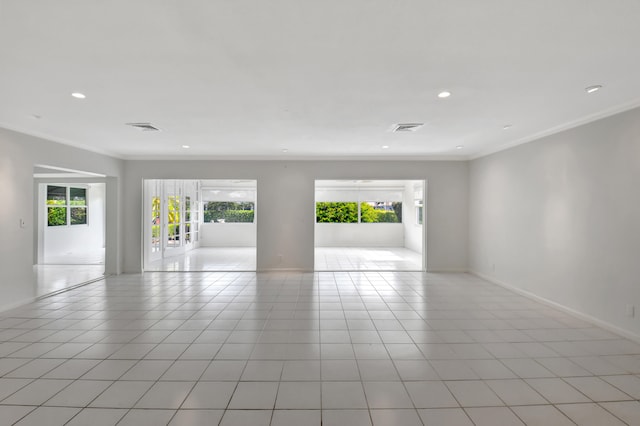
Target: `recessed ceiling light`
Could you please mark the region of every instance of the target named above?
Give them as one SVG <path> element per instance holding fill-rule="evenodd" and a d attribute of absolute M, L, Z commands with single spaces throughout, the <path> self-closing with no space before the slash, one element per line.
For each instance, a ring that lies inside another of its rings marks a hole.
<path fill-rule="evenodd" d="M 86 97 L 87 96 L 82 93 L 78 92 L 75 92 L 70 95 L 73 97 L 79 99 L 85 99 Z"/>
<path fill-rule="evenodd" d="M 182 148 L 184 149 L 188 149 L 191 147 L 188 145 L 182 145 Z"/>
<path fill-rule="evenodd" d="M 447 91 L 443 91 L 437 94 L 439 95 L 436 95 L 440 98 L 447 98 L 451 96 L 451 92 Z"/>
<path fill-rule="evenodd" d="M 288 151 L 288 149 L 284 148 L 282 150 L 283 153 L 287 153 Z"/>
<path fill-rule="evenodd" d="M 511 124 L 507 124 L 503 126 L 503 130 L 507 130 L 511 128 L 512 126 Z"/>
<path fill-rule="evenodd" d="M 455 147 L 457 148 L 455 149 L 460 150 L 464 148 L 464 147 L 463 145 L 459 145 Z"/>
<path fill-rule="evenodd" d="M 384 149 L 388 149 L 390 147 L 388 145 L 384 145 L 380 148 Z"/>
<path fill-rule="evenodd" d="M 603 87 L 600 85 L 591 85 L 593 86 L 586 87 L 585 90 L 588 94 L 594 93 L 600 90 Z"/>

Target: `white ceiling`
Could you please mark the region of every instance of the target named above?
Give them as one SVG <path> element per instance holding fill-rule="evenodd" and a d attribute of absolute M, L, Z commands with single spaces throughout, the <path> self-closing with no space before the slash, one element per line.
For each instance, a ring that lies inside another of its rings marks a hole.
<path fill-rule="evenodd" d="M 640 105 L 640 2 L 636 0 L 328 0 L 311 2 L 303 0 L 109 0 L 0 0 L 0 126 L 124 158 L 470 158 Z M 391 133 L 393 123 L 422 122 L 427 124 L 415 133 Z M 150 122 L 162 132 L 142 132 L 124 125 L 130 122 Z M 598 83 L 605 88 L 589 96 L 583 88 Z M 454 93 L 449 99 L 438 99 L 437 94 L 444 89 Z M 83 92 L 88 98 L 81 100 L 70 97 L 71 92 Z"/>

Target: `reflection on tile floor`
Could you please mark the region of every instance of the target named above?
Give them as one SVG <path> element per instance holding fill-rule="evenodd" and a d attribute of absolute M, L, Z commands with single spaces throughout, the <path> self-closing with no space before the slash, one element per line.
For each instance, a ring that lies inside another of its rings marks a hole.
<path fill-rule="evenodd" d="M 46 265 L 99 265 L 105 263 L 105 248 L 95 249 L 88 248 L 82 249 L 79 251 L 72 251 L 56 253 L 50 253 L 46 254 L 42 263 Z"/>
<path fill-rule="evenodd" d="M 573 425 L 639 425 L 640 417 L 640 345 L 612 333 L 467 274 L 381 273 L 217 273 L 150 273 L 112 277 L 0 314 L 0 424 L 95 425 L 190 424 L 253 425 Z"/>
<path fill-rule="evenodd" d="M 34 273 L 36 277 L 36 296 L 40 296 L 52 293 L 76 285 L 100 278 L 104 276 L 105 267 L 102 263 L 95 265 L 34 265 Z"/>
<path fill-rule="evenodd" d="M 145 269 L 147 271 L 252 271 L 256 270 L 256 247 L 222 247 L 218 248 L 210 247 L 204 247 L 189 251 L 183 255 L 166 258 L 149 263 Z"/>
<path fill-rule="evenodd" d="M 376 248 L 354 247 L 315 247 L 315 271 L 423 271 L 421 254 L 405 248 L 395 247 Z"/>

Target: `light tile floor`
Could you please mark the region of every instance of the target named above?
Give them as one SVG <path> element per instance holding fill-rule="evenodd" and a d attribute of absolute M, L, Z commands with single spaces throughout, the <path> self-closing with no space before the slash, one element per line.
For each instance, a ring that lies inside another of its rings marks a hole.
<path fill-rule="evenodd" d="M 169 257 L 155 261 L 149 263 L 145 269 L 147 271 L 181 271 L 185 272 L 194 271 L 256 271 L 256 247 L 202 247 L 187 252 L 182 255 Z"/>
<path fill-rule="evenodd" d="M 315 247 L 315 271 L 423 271 L 422 255 L 414 251 L 400 247 L 385 247 L 381 248 L 371 247 Z"/>
<path fill-rule="evenodd" d="M 105 268 L 104 264 L 90 265 L 70 265 L 62 264 L 60 265 L 34 265 L 34 273 L 36 277 L 36 295 L 41 296 L 49 294 L 83 283 L 104 277 Z"/>
<path fill-rule="evenodd" d="M 546 425 L 640 425 L 640 345 L 610 332 L 467 274 L 430 274 L 409 272 L 264 273 L 221 272 L 217 273 L 150 273 L 112 277 L 0 314 L 0 424 L 37 425 L 302 425 Z"/>
<path fill-rule="evenodd" d="M 88 249 L 81 251 L 73 251 L 57 254 L 51 254 L 45 257 L 43 264 L 34 265 L 34 274 L 36 278 L 36 296 L 41 296 L 53 293 L 80 284 L 104 277 L 105 267 L 105 248 L 100 249 Z"/>
<path fill-rule="evenodd" d="M 96 249 L 92 248 L 81 247 L 76 251 L 71 251 L 56 253 L 49 253 L 45 254 L 42 264 L 49 265 L 103 265 L 105 262 L 105 249 L 103 248 Z"/>

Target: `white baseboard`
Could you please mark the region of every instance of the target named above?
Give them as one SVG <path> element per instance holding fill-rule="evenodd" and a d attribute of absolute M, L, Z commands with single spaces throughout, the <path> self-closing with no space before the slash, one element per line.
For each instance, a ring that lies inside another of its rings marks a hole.
<path fill-rule="evenodd" d="M 448 269 L 444 268 L 440 268 L 436 269 L 429 269 L 425 272 L 430 273 L 469 273 L 469 270 L 465 268 L 452 268 Z"/>
<path fill-rule="evenodd" d="M 260 269 L 255 272 L 259 272 L 262 273 L 269 272 L 290 272 L 309 273 L 314 272 L 314 271 L 301 268 L 267 268 L 265 269 Z M 234 272 L 236 271 L 232 271 L 230 272 Z"/>
<path fill-rule="evenodd" d="M 502 281 L 475 271 L 470 270 L 469 273 L 490 282 L 528 298 L 557 309 L 583 320 L 638 343 L 640 343 L 640 335 L 636 334 L 605 321 L 573 309 L 561 304 L 537 295 L 528 291 L 524 290 Z"/>

